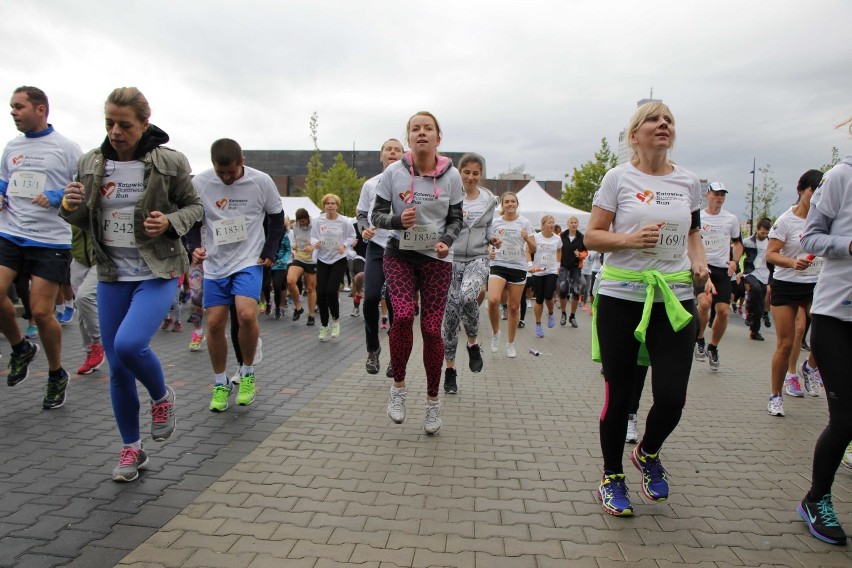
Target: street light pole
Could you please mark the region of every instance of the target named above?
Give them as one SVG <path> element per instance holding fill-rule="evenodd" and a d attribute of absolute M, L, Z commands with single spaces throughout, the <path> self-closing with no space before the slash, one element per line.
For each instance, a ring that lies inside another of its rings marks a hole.
<path fill-rule="evenodd" d="M 755 188 L 756 180 L 756 158 L 753 158 L 753 170 L 751 171 L 752 175 L 751 205 L 750 224 L 750 230 L 753 235 L 755 233 L 754 228 L 754 202 L 756 187 Z"/>

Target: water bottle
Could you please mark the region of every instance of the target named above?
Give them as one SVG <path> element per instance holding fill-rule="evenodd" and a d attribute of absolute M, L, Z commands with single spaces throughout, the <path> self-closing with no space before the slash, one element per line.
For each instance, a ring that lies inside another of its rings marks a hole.
<path fill-rule="evenodd" d="M 530 350 L 529 348 L 529 353 L 535 356 L 539 356 L 541 354 L 540 352 L 536 350 L 531 348 Z"/>

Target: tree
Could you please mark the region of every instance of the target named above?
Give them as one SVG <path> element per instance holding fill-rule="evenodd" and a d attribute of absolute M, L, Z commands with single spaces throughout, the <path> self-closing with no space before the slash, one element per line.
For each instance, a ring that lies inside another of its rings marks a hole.
<path fill-rule="evenodd" d="M 578 168 L 573 169 L 570 183 L 565 183 L 562 198 L 563 202 L 573 207 L 590 212 L 595 192 L 597 191 L 606 172 L 617 165 L 617 155 L 612 152 L 605 137 L 601 140 L 601 147 L 595 154 L 595 160 L 587 162 Z M 565 178 L 570 176 L 566 173 Z"/>
<path fill-rule="evenodd" d="M 324 193 L 322 185 L 323 175 L 323 165 L 321 159 L 320 150 L 317 143 L 318 135 L 318 116 L 315 110 L 311 116 L 310 123 L 311 138 L 314 146 L 314 151 L 307 166 L 308 172 L 305 182 L 305 186 L 302 190 L 303 194 L 311 199 L 315 204 L 319 204 Z"/>
<path fill-rule="evenodd" d="M 360 191 L 366 179 L 358 176 L 356 170 L 347 165 L 342 154 L 338 153 L 333 164 L 322 177 L 322 189 L 324 193 L 333 193 L 341 198 L 340 214 L 347 216 L 354 217 L 356 213 L 356 208 L 360 195 Z"/>
<path fill-rule="evenodd" d="M 821 172 L 826 172 L 839 163 L 840 163 L 840 158 L 838 149 L 835 145 L 832 149 L 832 158 L 830 162 L 824 165 L 820 169 Z"/>
<path fill-rule="evenodd" d="M 746 216 L 751 216 L 751 211 L 752 197 L 753 195 L 754 217 L 755 220 L 765 217 L 773 218 L 772 208 L 777 202 L 782 188 L 774 178 L 772 174 L 771 166 L 768 163 L 765 167 L 758 168 L 757 172 L 762 175 L 762 183 L 759 178 L 754 188 L 750 182 L 747 186 L 747 190 L 745 198 L 747 206 Z"/>

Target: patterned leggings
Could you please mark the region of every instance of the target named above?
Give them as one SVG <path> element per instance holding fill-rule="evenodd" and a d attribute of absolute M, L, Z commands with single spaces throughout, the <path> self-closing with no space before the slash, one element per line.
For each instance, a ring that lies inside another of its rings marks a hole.
<path fill-rule="evenodd" d="M 446 360 L 455 360 L 458 341 L 458 332 L 460 320 L 463 323 L 467 337 L 473 337 L 478 336 L 479 322 L 479 305 L 477 301 L 479 295 L 489 276 L 489 263 L 487 258 L 480 258 L 465 262 L 453 262 L 452 277 L 448 294 L 443 326 L 442 330 Z"/>
<path fill-rule="evenodd" d="M 423 341 L 423 360 L 427 378 L 427 396 L 437 398 L 439 388 L 444 357 L 444 345 L 441 334 L 441 329 L 452 272 L 452 263 L 436 260 L 416 265 L 394 256 L 384 256 L 384 269 L 388 296 L 393 306 L 394 320 L 389 337 L 393 373 L 395 382 L 405 381 L 407 364 L 413 347 L 413 326 L 415 306 L 414 298 L 415 290 L 420 290 L 420 324 Z"/>

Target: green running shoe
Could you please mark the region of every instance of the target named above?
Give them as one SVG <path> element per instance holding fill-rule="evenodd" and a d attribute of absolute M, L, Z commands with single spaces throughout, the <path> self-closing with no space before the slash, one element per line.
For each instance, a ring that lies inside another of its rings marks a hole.
<path fill-rule="evenodd" d="M 236 400 L 238 405 L 245 406 L 250 405 L 254 400 L 256 395 L 255 388 L 255 375 L 252 373 L 242 376 L 240 381 L 239 388 Z"/>
<path fill-rule="evenodd" d="M 228 409 L 229 406 L 228 399 L 233 389 L 233 384 L 226 385 L 216 384 L 213 389 L 212 399 L 209 407 L 211 411 L 218 412 L 223 412 Z"/>

